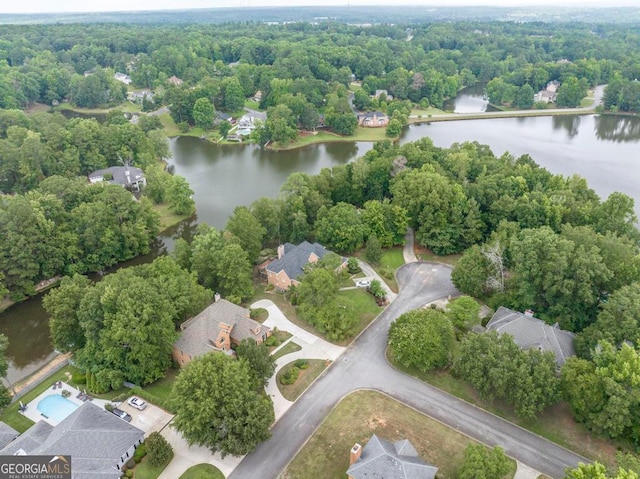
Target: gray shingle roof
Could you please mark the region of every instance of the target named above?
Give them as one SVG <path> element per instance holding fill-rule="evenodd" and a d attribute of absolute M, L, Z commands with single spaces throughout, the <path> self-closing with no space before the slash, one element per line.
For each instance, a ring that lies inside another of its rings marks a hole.
<path fill-rule="evenodd" d="M 249 310 L 234 304 L 224 299 L 220 299 L 209 306 L 196 316 L 183 323 L 181 337 L 175 342 L 175 347 L 189 355 L 193 358 L 217 349 L 210 343 L 218 337 L 220 325 L 222 323 L 232 326 L 230 336 L 236 343 L 248 338 L 256 339 L 267 333 L 269 328 L 251 319 Z"/>
<path fill-rule="evenodd" d="M 562 366 L 568 357 L 575 355 L 574 342 L 574 334 L 554 326 L 548 325 L 543 321 L 534 317 L 528 317 L 524 314 L 501 306 L 495 313 L 487 325 L 487 330 L 495 330 L 501 333 L 506 333 L 511 335 L 518 346 L 523 349 L 537 348 L 554 353 L 558 366 Z"/>
<path fill-rule="evenodd" d="M 323 246 L 318 243 L 310 243 L 305 241 L 296 246 L 290 243 L 284 243 L 284 255 L 280 258 L 270 263 L 265 269 L 276 274 L 284 270 L 288 277 L 292 280 L 296 279 L 303 274 L 305 266 L 308 264 L 310 255 L 313 253 L 320 259 L 330 252 Z"/>
<path fill-rule="evenodd" d="M 0 421 L 0 448 L 4 447 L 10 442 L 19 436 L 19 433 L 11 427 L 5 423 Z"/>
<path fill-rule="evenodd" d="M 90 179 L 100 179 L 108 174 L 112 174 L 113 179 L 108 182 L 128 187 L 144 178 L 144 173 L 140 168 L 129 166 L 113 166 L 108 168 L 99 170 L 92 172 L 89 176 Z"/>
<path fill-rule="evenodd" d="M 124 454 L 144 437 L 144 432 L 96 405 L 86 402 L 55 427 L 43 421 L 38 422 L 17 439 L 1 450 L 0 454 L 13 454 L 20 449 L 31 455 L 72 455 L 72 470 L 74 479 L 118 479 L 122 474 L 116 467 Z"/>
<path fill-rule="evenodd" d="M 360 458 L 348 468 L 347 474 L 355 479 L 434 479 L 437 472 L 437 467 L 430 465 L 418 457 L 415 449 L 408 440 L 398 441 L 394 444 L 380 438 L 374 434 L 363 449 Z"/>

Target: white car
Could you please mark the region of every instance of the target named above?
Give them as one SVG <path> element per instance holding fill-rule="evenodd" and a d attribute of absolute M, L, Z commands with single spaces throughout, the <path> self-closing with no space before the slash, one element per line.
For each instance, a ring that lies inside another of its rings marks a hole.
<path fill-rule="evenodd" d="M 147 407 L 147 403 L 143 400 L 139 398 L 134 396 L 129 399 L 128 402 L 129 405 L 139 410 L 143 410 Z"/>
<path fill-rule="evenodd" d="M 371 283 L 371 281 L 367 279 L 362 279 L 364 280 L 359 280 L 356 282 L 356 286 L 362 288 L 366 288 L 370 287 Z"/>

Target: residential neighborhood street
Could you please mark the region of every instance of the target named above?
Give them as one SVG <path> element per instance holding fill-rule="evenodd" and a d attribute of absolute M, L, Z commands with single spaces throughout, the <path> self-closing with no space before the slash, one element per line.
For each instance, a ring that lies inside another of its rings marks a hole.
<path fill-rule="evenodd" d="M 500 445 L 508 455 L 554 478 L 561 478 L 566 467 L 575 467 L 578 462 L 589 462 L 583 458 L 513 424 L 402 373 L 391 367 L 385 359 L 388 325 L 403 313 L 423 306 L 432 301 L 458 294 L 450 279 L 450 267 L 441 264 L 417 262 L 401 266 L 396 275 L 402 290 L 396 299 L 352 344 L 347 350 L 291 407 L 272 428 L 272 437 L 244 458 L 229 477 L 234 479 L 277 478 L 340 399 L 357 389 L 372 389 L 385 393 L 434 418 L 488 445 Z"/>

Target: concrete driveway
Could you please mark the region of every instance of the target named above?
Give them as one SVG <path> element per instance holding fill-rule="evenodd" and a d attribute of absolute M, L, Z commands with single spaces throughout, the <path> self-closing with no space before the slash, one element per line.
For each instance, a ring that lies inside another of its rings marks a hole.
<path fill-rule="evenodd" d="M 173 416 L 172 414 L 159 407 L 147 402 L 147 407 L 142 411 L 132 407 L 125 401 L 118 406 L 118 408 L 130 414 L 132 418 L 131 424 L 144 431 L 146 436 L 147 435 L 152 432 L 161 430 L 172 420 Z"/>
<path fill-rule="evenodd" d="M 225 456 L 224 460 L 219 453 L 212 454 L 210 450 L 204 447 L 198 446 L 189 446 L 181 434 L 172 427 L 168 426 L 160 432 L 172 446 L 174 454 L 174 458 L 158 478 L 161 479 L 177 479 L 188 469 L 197 464 L 205 463 L 214 465 L 227 477 L 242 459 L 242 457 L 232 456 Z"/>
<path fill-rule="evenodd" d="M 390 323 L 402 314 L 438 299 L 459 294 L 450 280 L 451 268 L 442 264 L 415 262 L 401 266 L 396 275 L 400 286 L 400 294 L 390 305 L 352 344 L 347 350 L 290 408 L 272 428 L 272 437 L 246 456 L 228 478 L 233 479 L 276 479 L 341 398 L 358 389 L 371 389 L 383 392 L 487 445 L 500 445 L 508 455 L 554 478 L 562 478 L 566 467 L 574 467 L 580 462 L 588 462 L 586 459 L 511 423 L 392 368 L 386 360 L 387 333 Z"/>

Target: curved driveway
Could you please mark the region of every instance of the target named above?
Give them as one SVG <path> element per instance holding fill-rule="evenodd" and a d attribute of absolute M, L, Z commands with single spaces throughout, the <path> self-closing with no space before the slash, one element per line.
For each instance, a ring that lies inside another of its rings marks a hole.
<path fill-rule="evenodd" d="M 484 411 L 394 369 L 386 362 L 385 353 L 389 324 L 400 315 L 437 299 L 458 294 L 450 279 L 450 267 L 438 264 L 418 262 L 405 265 L 398 270 L 397 278 L 402 290 L 397 298 L 352 344 L 347 350 L 296 402 L 272 428 L 272 437 L 245 458 L 228 478 L 233 479 L 276 479 L 341 398 L 357 389 L 374 389 L 385 393 L 446 424 L 484 443 L 503 447 L 507 454 L 554 478 L 562 478 L 565 467 L 575 467 L 578 462 L 588 462 L 583 458 L 511 423 Z"/>

